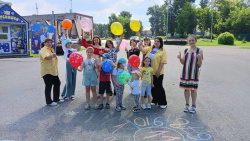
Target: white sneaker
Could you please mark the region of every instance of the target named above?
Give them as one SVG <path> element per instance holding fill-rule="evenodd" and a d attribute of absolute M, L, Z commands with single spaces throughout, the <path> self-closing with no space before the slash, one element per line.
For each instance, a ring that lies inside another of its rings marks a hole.
<path fill-rule="evenodd" d="M 142 103 L 141 108 L 145 110 L 146 109 L 146 105 L 144 103 L 143 105 Z"/>
<path fill-rule="evenodd" d="M 151 109 L 151 104 L 148 103 L 147 106 L 148 109 Z"/>
<path fill-rule="evenodd" d="M 165 105 L 161 105 L 160 108 L 164 109 L 168 106 Z"/>
<path fill-rule="evenodd" d="M 157 105 L 155 103 L 151 103 L 152 107 L 153 106 Z"/>
<path fill-rule="evenodd" d="M 56 101 L 59 103 L 63 103 L 65 101 L 62 99 L 58 100 L 60 101 Z"/>
<path fill-rule="evenodd" d="M 49 106 L 56 106 L 58 104 L 55 102 L 50 103 L 52 104 L 46 104 Z"/>

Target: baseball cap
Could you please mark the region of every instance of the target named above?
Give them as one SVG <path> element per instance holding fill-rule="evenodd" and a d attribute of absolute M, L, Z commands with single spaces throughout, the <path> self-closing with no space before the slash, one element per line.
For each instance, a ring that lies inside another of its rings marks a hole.
<path fill-rule="evenodd" d="M 106 58 L 109 59 L 110 59 L 110 55 L 107 53 L 105 53 L 101 56 Z"/>

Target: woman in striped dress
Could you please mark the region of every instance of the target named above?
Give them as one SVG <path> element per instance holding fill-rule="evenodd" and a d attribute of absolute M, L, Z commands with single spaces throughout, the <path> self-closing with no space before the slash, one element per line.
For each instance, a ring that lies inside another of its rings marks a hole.
<path fill-rule="evenodd" d="M 185 105 L 184 112 L 196 113 L 195 112 L 197 111 L 195 110 L 196 106 L 197 92 L 199 79 L 199 69 L 202 64 L 203 56 L 203 52 L 200 48 L 196 47 L 197 37 L 194 35 L 189 35 L 187 39 L 188 43 L 190 47 L 184 50 L 184 56 L 181 57 L 181 53 L 179 51 L 179 55 L 177 57 L 180 61 L 181 64 L 183 64 L 183 68 L 180 80 L 180 87 L 184 89 L 184 94 L 186 102 L 186 107 Z M 189 103 L 190 95 L 191 93 L 192 102 L 192 106 L 190 110 L 189 109 Z"/>

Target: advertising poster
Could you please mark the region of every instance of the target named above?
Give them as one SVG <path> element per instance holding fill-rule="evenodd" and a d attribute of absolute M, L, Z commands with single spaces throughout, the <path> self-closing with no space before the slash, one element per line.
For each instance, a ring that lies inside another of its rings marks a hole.
<path fill-rule="evenodd" d="M 35 24 L 31 26 L 31 48 L 32 54 L 39 54 L 40 48 L 41 41 L 42 42 L 47 38 L 49 38 L 53 40 L 54 42 L 53 46 L 54 50 L 56 46 L 55 39 L 56 31 L 54 27 L 53 26 L 45 25 L 39 25 Z"/>

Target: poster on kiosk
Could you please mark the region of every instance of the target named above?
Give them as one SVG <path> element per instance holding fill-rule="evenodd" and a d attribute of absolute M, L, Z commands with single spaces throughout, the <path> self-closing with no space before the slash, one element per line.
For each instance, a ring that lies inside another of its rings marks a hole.
<path fill-rule="evenodd" d="M 35 24 L 31 26 L 31 48 L 32 54 L 39 54 L 40 48 L 40 44 L 47 38 L 49 38 L 53 40 L 54 42 L 53 47 L 55 51 L 56 46 L 55 39 L 56 39 L 55 34 L 56 36 L 56 31 L 54 27 L 53 26 L 45 25 L 41 25 Z"/>

